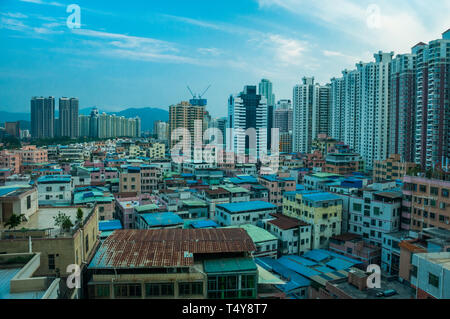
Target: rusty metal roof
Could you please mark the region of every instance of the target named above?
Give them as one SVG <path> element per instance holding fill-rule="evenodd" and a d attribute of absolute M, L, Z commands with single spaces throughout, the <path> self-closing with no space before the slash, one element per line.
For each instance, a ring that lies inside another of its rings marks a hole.
<path fill-rule="evenodd" d="M 94 269 L 124 268 L 179 267 L 185 267 L 193 265 L 194 261 L 193 254 L 250 252 L 256 250 L 255 245 L 244 229 L 236 228 L 238 229 L 169 229 L 147 230 L 117 230 L 105 240 L 90 263 L 89 268 Z"/>

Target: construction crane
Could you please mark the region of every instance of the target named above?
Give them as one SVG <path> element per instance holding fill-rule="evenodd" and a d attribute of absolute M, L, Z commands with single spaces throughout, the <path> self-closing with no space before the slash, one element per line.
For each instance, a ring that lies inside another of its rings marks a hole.
<path fill-rule="evenodd" d="M 193 93 L 193 92 L 189 86 L 187 86 L 187 87 L 189 91 L 192 96 L 192 99 L 189 101 L 191 105 L 196 106 L 206 106 L 207 104 L 207 99 L 203 99 L 203 97 L 210 88 L 212 86 L 210 85 L 202 92 L 204 93 L 199 94 Z"/>

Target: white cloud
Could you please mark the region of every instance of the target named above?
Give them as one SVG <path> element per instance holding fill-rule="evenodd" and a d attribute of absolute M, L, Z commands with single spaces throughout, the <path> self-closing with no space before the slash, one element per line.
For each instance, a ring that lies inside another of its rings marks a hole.
<path fill-rule="evenodd" d="M 61 3 L 53 1 L 52 2 L 48 2 L 40 0 L 18 0 L 22 2 L 37 4 L 42 5 L 48 5 L 53 6 L 64 7 L 65 5 Z"/>
<path fill-rule="evenodd" d="M 0 13 L 1 15 L 16 19 L 24 19 L 28 18 L 28 16 L 21 13 L 14 13 L 8 12 L 6 13 Z"/>
<path fill-rule="evenodd" d="M 313 1 L 307 0 L 257 0 L 261 8 L 280 8 L 293 14 L 309 18 L 315 23 L 327 28 L 337 35 L 346 35 L 365 46 L 371 46 L 376 50 L 394 51 L 400 53 L 409 52 L 410 48 L 418 42 L 422 41 L 426 42 L 436 38 L 449 27 L 450 1 L 404 0 L 393 1 L 383 0 L 376 1 L 370 0 L 357 1 L 345 0 L 336 1 L 332 0 Z M 371 28 L 371 19 L 378 13 L 371 8 L 379 8 L 379 28 Z"/>

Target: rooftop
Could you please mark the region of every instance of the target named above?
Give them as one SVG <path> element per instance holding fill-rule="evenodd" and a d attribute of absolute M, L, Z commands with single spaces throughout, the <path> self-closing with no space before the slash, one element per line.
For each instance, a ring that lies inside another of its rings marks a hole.
<path fill-rule="evenodd" d="M 156 230 L 117 230 L 103 242 L 89 266 L 92 269 L 123 268 L 182 267 L 192 266 L 195 263 L 192 254 L 202 253 L 203 254 L 249 252 L 257 250 L 251 239 L 243 229 L 158 229 Z"/>
<path fill-rule="evenodd" d="M 308 224 L 295 218 L 290 217 L 280 214 L 270 214 L 275 218 L 267 222 L 283 230 L 287 230 L 300 227 L 301 226 L 307 226 Z"/>
<path fill-rule="evenodd" d="M 341 198 L 339 196 L 332 193 L 329 193 L 323 192 L 321 193 L 305 194 L 303 195 L 303 199 L 304 199 L 316 202 L 327 201 L 337 200 L 341 200 Z"/>
<path fill-rule="evenodd" d="M 110 231 L 120 229 L 122 229 L 122 225 L 120 221 L 121 220 L 108 220 L 106 221 L 99 221 L 99 230 L 103 232 L 104 231 Z"/>
<path fill-rule="evenodd" d="M 135 208 L 136 212 L 140 213 L 143 212 L 154 210 L 160 209 L 159 208 L 159 206 L 155 204 L 145 204 L 147 205 L 136 206 Z"/>
<path fill-rule="evenodd" d="M 207 273 L 221 273 L 243 271 L 256 271 L 257 268 L 255 263 L 252 258 L 221 258 L 223 259 L 212 260 L 208 260 L 204 261 L 204 271 Z"/>
<path fill-rule="evenodd" d="M 251 238 L 255 244 L 263 242 L 277 240 L 277 237 L 276 237 L 266 230 L 257 226 L 250 224 L 244 224 L 246 225 L 234 226 L 230 226 L 225 228 L 241 228 L 245 230 Z"/>
<path fill-rule="evenodd" d="M 276 209 L 278 207 L 273 204 L 267 202 L 261 201 L 252 201 L 248 202 L 242 202 L 216 205 L 217 208 L 220 208 L 225 210 L 231 213 L 235 213 L 252 211 L 256 211 L 272 209 Z"/>
<path fill-rule="evenodd" d="M 170 226 L 183 224 L 184 222 L 177 214 L 169 212 L 164 212 L 166 213 L 156 213 L 140 214 L 140 217 L 144 220 L 147 225 L 151 227 L 166 226 Z"/>
<path fill-rule="evenodd" d="M 40 299 L 45 295 L 45 290 L 25 292 L 21 293 L 10 293 L 10 283 L 13 278 L 18 274 L 21 268 L 12 268 L 10 269 L 0 269 L 0 300 L 3 299 Z"/>
<path fill-rule="evenodd" d="M 39 178 L 38 178 L 37 182 L 45 184 L 46 183 L 70 183 L 72 178 L 71 175 L 46 175 L 48 176 L 43 176 Z"/>

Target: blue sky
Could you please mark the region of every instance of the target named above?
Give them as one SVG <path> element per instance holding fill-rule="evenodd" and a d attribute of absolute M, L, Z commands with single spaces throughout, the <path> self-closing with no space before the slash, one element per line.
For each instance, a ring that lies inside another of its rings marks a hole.
<path fill-rule="evenodd" d="M 157 107 L 167 109 L 169 105 L 189 98 L 188 85 L 197 93 L 212 84 L 206 96 L 210 113 L 215 117 L 226 115 L 228 95 L 240 92 L 245 84 L 257 84 L 261 78 L 269 78 L 273 83 L 276 99 L 291 98 L 293 86 L 304 76 L 314 76 L 318 82 L 325 83 L 346 68 L 352 69 L 358 61 L 369 62 L 378 50 L 407 53 L 414 44 L 440 38 L 442 33 L 449 28 L 450 0 L 429 1 L 413 0 L 380 1 L 322 0 L 226 0 L 129 1 L 79 0 L 0 0 L 0 110 L 28 112 L 30 98 L 36 95 L 71 96 L 78 97 L 82 108 L 96 106 L 104 110 L 115 111 L 129 107 Z M 66 8 L 70 3 L 81 6 L 81 29 L 68 29 L 66 22 L 68 15 Z"/>

